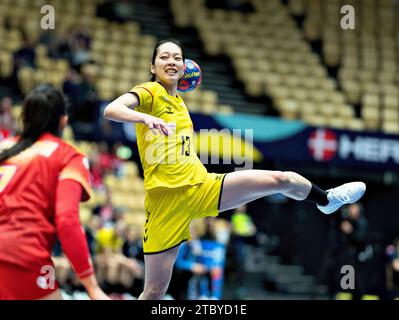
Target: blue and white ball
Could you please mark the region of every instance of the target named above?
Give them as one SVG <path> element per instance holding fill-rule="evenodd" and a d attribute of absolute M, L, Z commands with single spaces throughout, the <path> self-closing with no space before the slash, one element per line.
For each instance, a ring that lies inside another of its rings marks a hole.
<path fill-rule="evenodd" d="M 189 59 L 185 59 L 185 67 L 183 76 L 180 80 L 177 87 L 178 91 L 183 92 L 187 92 L 191 91 L 195 89 L 201 84 L 202 78 L 202 72 L 198 64 L 194 61 Z"/>

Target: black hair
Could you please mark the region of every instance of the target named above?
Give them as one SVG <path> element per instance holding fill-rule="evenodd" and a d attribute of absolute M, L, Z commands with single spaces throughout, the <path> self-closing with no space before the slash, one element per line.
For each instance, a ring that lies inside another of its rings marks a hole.
<path fill-rule="evenodd" d="M 43 84 L 38 86 L 30 92 L 24 100 L 22 114 L 22 132 L 18 141 L 14 146 L 0 153 L 0 163 L 18 154 L 33 145 L 43 133 L 49 133 L 60 136 L 59 125 L 61 117 L 67 114 L 67 104 L 66 99 L 62 92 L 51 85 L 47 84 Z"/>
<path fill-rule="evenodd" d="M 179 40 L 172 38 L 168 38 L 170 39 L 165 39 L 158 41 L 158 42 L 155 47 L 153 52 L 151 64 L 154 65 L 156 57 L 158 52 L 158 48 L 162 45 L 166 43 L 173 43 L 179 47 L 181 49 L 182 53 L 182 58 L 184 62 L 185 57 L 184 56 L 184 52 L 181 44 Z M 152 74 L 151 72 L 151 81 L 155 81 L 155 74 Z"/>

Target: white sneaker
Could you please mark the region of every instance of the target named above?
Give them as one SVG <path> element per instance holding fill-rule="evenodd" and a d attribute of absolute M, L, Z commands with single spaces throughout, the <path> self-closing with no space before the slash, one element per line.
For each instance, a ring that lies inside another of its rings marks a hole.
<path fill-rule="evenodd" d="M 347 183 L 332 189 L 327 190 L 328 194 L 327 195 L 329 202 L 326 206 L 321 206 L 317 205 L 319 210 L 326 214 L 330 214 L 334 212 L 344 205 L 347 204 L 351 204 L 357 202 L 363 195 L 365 193 L 366 187 L 365 183 L 361 182 L 350 182 L 352 183 Z"/>

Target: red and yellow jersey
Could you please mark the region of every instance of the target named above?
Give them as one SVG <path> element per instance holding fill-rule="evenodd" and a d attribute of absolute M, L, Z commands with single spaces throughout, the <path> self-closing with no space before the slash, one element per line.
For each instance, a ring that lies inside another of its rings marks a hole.
<path fill-rule="evenodd" d="M 207 170 L 201 162 L 196 153 L 193 144 L 193 125 L 186 106 L 184 102 L 180 96 L 171 96 L 161 84 L 157 82 L 149 82 L 138 85 L 129 91 L 136 94 L 139 99 L 139 105 L 135 110 L 163 119 L 173 131 L 173 135 L 165 136 L 160 133 L 155 133 L 144 124 L 136 123 L 137 143 L 144 172 L 144 177 L 145 189 L 148 190 L 158 187 L 174 188 L 183 186 L 200 184 L 204 182 L 207 174 Z"/>
<path fill-rule="evenodd" d="M 84 155 L 79 152 L 72 146 L 66 143 L 56 136 L 49 134 L 44 134 L 30 147 L 13 157 L 0 164 L 0 261 L 12 263 L 29 268 L 30 264 L 48 259 L 56 240 L 56 232 L 54 220 L 55 212 L 56 192 L 58 181 L 65 179 L 71 179 L 77 181 L 84 189 L 82 201 L 90 199 L 90 190 L 88 162 Z M 16 143 L 17 138 L 10 138 L 0 142 L 0 152 Z"/>

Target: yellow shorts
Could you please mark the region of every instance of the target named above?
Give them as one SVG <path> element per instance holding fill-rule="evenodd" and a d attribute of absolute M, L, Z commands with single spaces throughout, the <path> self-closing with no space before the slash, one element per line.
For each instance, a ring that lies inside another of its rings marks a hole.
<path fill-rule="evenodd" d="M 183 242 L 190 239 L 190 224 L 192 219 L 210 216 L 217 216 L 219 213 L 219 208 L 222 188 L 225 174 L 208 173 L 206 180 L 200 184 L 192 186 L 186 186 L 175 188 L 158 188 L 147 191 L 145 199 L 146 219 L 143 242 L 143 250 L 145 254 L 158 253 L 172 248 L 177 246 Z"/>

